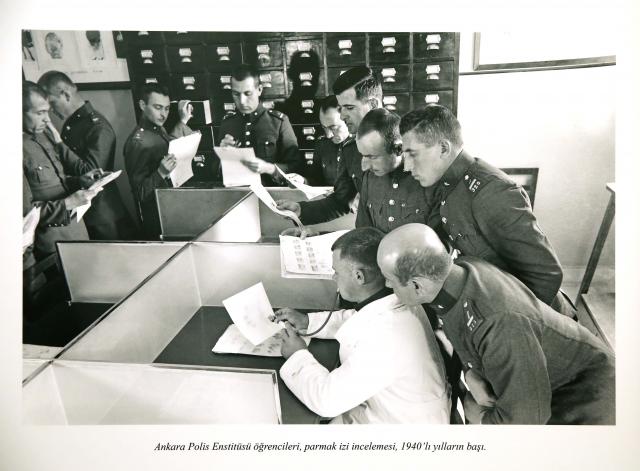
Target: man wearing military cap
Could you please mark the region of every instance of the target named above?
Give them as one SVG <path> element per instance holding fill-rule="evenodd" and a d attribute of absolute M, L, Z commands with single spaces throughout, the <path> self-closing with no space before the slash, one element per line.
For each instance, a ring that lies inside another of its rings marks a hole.
<path fill-rule="evenodd" d="M 362 181 L 361 155 L 358 151 L 355 139 L 352 137 L 345 140 L 342 144 L 337 176 L 333 193 L 322 199 L 298 203 L 285 200 L 278 201 L 278 208 L 294 211 L 304 224 L 315 224 L 331 220 L 347 213 L 355 197 L 359 193 Z M 361 120 L 369 111 L 380 107 L 382 100 L 382 89 L 379 81 L 369 67 L 363 66 L 357 66 L 346 71 L 337 78 L 333 85 L 333 91 L 337 98 L 340 108 L 340 117 L 346 124 L 350 133 L 355 136 Z"/>
<path fill-rule="evenodd" d="M 575 317 L 575 310 L 560 290 L 563 275 L 560 263 L 549 241 L 538 225 L 526 192 L 503 172 L 480 159 L 474 158 L 464 150 L 460 124 L 451 111 L 441 105 L 428 105 L 424 109 L 412 111 L 403 116 L 400 125 L 405 155 L 405 170 L 410 171 L 422 186 L 433 191 L 436 203 L 427 223 L 438 232 L 443 240 L 464 255 L 477 256 L 512 274 L 526 285 L 542 301 L 563 314 Z"/>
<path fill-rule="evenodd" d="M 221 124 L 219 133 L 223 137 L 219 146 L 252 147 L 256 157 L 255 161 L 243 162 L 250 169 L 261 174 L 263 185 L 268 186 L 280 185 L 281 181 L 275 165 L 276 163 L 284 173 L 302 173 L 304 163 L 298 149 L 297 141 L 292 127 L 287 116 L 281 112 L 264 108 L 260 101 L 262 90 L 257 69 L 247 64 L 241 64 L 232 71 L 231 86 L 232 94 L 237 111 L 226 116 Z"/>
<path fill-rule="evenodd" d="M 420 224 L 407 224 L 387 234 L 378 248 L 377 260 L 388 285 L 405 305 L 411 306 L 426 303 L 436 312 L 443 330 L 464 365 L 466 382 L 470 392 L 464 398 L 465 416 L 469 422 L 487 424 L 557 424 L 590 425 L 615 423 L 615 370 L 613 353 L 584 327 L 555 311 L 541 301 L 521 282 L 511 275 L 477 257 L 459 257 L 454 264 L 446 248 L 431 227 Z"/>
<path fill-rule="evenodd" d="M 170 101 L 168 91 L 165 87 L 155 83 L 148 83 L 143 86 L 140 92 L 139 106 L 142 112 L 140 121 L 127 140 L 123 150 L 125 165 L 134 199 L 137 205 L 145 237 L 149 240 L 157 240 L 161 232 L 155 194 L 155 188 L 172 188 L 172 183 L 169 177 L 171 171 L 176 167 L 177 163 L 175 156 L 168 153 L 169 141 L 173 138 L 185 135 L 185 124 L 191 117 L 188 104 L 179 109 L 180 119 L 176 126 L 179 130 L 179 134 L 169 134 L 163 126 L 169 114 Z"/>
<path fill-rule="evenodd" d="M 47 93 L 49 102 L 54 113 L 65 121 L 60 132 L 62 141 L 82 159 L 97 168 L 107 171 L 113 171 L 115 166 L 116 137 L 112 126 L 102 114 L 95 110 L 89 101 L 84 101 L 78 92 L 77 87 L 66 74 L 58 71 L 49 71 L 41 76 L 38 83 Z M 84 217 L 88 233 L 92 240 L 124 240 L 134 238 L 134 228 L 125 208 L 116 183 L 106 185 L 102 192 L 93 199 L 91 207 Z"/>

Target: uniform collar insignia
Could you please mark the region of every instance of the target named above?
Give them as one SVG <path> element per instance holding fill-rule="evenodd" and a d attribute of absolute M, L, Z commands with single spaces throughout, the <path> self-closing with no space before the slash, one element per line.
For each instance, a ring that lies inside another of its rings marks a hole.
<path fill-rule="evenodd" d="M 445 173 L 440 181 L 446 186 L 452 189 L 456 186 L 458 182 L 462 179 L 474 160 L 466 151 L 462 150 Z"/>
<path fill-rule="evenodd" d="M 243 114 L 242 116 L 247 120 L 254 121 L 258 119 L 266 110 L 263 105 L 261 101 L 255 111 L 247 114 Z"/>

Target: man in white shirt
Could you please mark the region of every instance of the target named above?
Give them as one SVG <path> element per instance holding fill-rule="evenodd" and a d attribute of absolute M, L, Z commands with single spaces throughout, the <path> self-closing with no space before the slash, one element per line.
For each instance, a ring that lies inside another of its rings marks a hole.
<path fill-rule="evenodd" d="M 354 309 L 303 314 L 291 309 L 283 309 L 276 312 L 276 320 L 285 322 L 287 334 L 282 346 L 282 354 L 287 360 L 280 370 L 281 377 L 294 394 L 311 410 L 323 417 L 333 417 L 332 423 L 449 423 L 450 401 L 442 360 L 434 334 L 421 307 L 407 308 L 385 285 L 385 281 L 376 263 L 377 248 L 384 234 L 379 230 L 369 226 L 350 231 L 339 238 L 332 246 L 334 278 L 343 299 L 358 303 Z M 330 372 L 315 360 L 298 333 L 305 330 L 317 338 L 336 338 L 340 343 L 340 366 Z"/>

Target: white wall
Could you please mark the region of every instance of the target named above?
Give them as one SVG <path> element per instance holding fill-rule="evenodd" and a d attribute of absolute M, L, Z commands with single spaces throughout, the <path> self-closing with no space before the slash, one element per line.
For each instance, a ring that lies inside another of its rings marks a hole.
<path fill-rule="evenodd" d="M 540 167 L 535 206 L 535 212 L 543 229 L 549 237 L 565 267 L 585 266 L 588 259 L 609 197 L 605 184 L 615 180 L 615 66 L 544 71 L 462 75 L 459 80 L 458 116 L 462 125 L 466 149 L 473 155 L 482 158 L 499 167 Z M 472 72 L 472 34 L 462 33 L 460 73 Z M 600 262 L 603 267 L 614 267 L 614 230 L 610 234 Z"/>

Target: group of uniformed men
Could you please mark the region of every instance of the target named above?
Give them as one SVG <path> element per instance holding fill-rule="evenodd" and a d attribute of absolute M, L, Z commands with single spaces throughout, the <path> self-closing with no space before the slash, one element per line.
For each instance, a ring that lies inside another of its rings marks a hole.
<path fill-rule="evenodd" d="M 470 423 L 526 423 L 611 424 L 615 422 L 614 354 L 575 320 L 575 310 L 560 290 L 563 275 L 559 260 L 533 214 L 527 193 L 503 172 L 464 150 L 460 124 L 450 109 L 431 104 L 400 117 L 382 108 L 382 88 L 375 74 L 366 66 L 351 67 L 333 83 L 333 95 L 323 100 L 318 115 L 327 136 L 318 140 L 312 166 L 303 163 L 288 116 L 262 106 L 259 74 L 252 66 L 240 65 L 232 74 L 231 88 L 237 111 L 224 119 L 220 128 L 220 146 L 252 147 L 257 158 L 245 165 L 261 174 L 264 186 L 283 185 L 275 164 L 287 173 L 299 173 L 312 184 L 333 185 L 333 191 L 324 198 L 304 202 L 278 201 L 279 208 L 294 211 L 305 225 L 325 222 L 356 209 L 356 229 L 342 236 L 333 247 L 335 279 L 343 299 L 355 303 L 352 309 L 307 315 L 286 308 L 274 316 L 287 325 L 282 351 L 287 360 L 280 372 L 286 383 L 307 406 L 337 423 L 372 422 L 449 422 L 450 387 L 457 388 L 456 364 L 461 365 L 469 392 L 464 397 L 465 417 Z M 100 193 L 86 188 L 104 171 L 114 171 L 115 135 L 108 121 L 80 96 L 74 83 L 63 72 L 46 72 L 37 83 L 25 82 L 23 86 L 23 123 L 24 215 L 36 204 L 42 208 L 33 251 L 36 261 L 53 252 L 56 240 L 89 238 L 100 240 L 122 240 L 136 237 L 115 185 L 108 186 Z M 187 100 L 178 103 L 179 121 L 169 134 L 163 126 L 169 114 L 169 91 L 157 84 L 146 84 L 140 92 L 140 121 L 123 146 L 125 165 L 145 239 L 158 239 L 159 228 L 154 189 L 173 186 L 168 176 L 176 165 L 175 156 L 168 154 L 169 140 L 192 132 L 188 125 L 192 110 Z M 341 366 L 330 373 L 315 361 L 298 335 L 306 330 L 340 340 Z M 75 221 L 71 210 L 91 200 L 91 208 L 82 221 Z M 64 121 L 59 133 L 49 121 L 49 108 Z M 29 249 L 24 256 L 25 266 L 35 263 Z"/>

